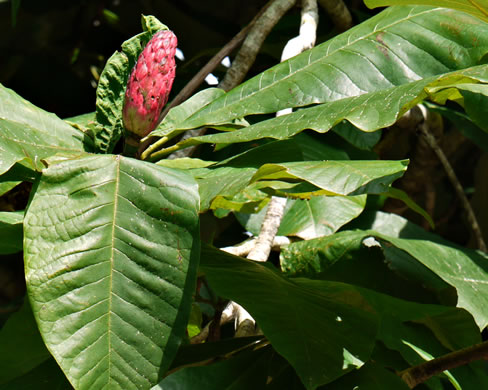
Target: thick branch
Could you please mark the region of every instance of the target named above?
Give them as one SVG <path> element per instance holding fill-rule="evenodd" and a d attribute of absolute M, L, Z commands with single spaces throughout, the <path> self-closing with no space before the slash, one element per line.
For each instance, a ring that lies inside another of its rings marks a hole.
<path fill-rule="evenodd" d="M 253 238 L 248 240 L 247 240 L 238 245 L 221 248 L 222 250 L 237 256 L 246 256 L 250 253 L 252 249 L 256 244 L 257 238 Z M 284 236 L 276 236 L 273 241 L 271 250 L 280 251 L 281 247 L 290 244 L 292 241 L 288 237 Z"/>
<path fill-rule="evenodd" d="M 352 26 L 352 17 L 348 9 L 343 0 L 318 0 L 319 4 L 324 8 L 339 31 L 345 31 Z"/>
<path fill-rule="evenodd" d="M 268 259 L 275 237 L 280 225 L 286 203 L 286 198 L 276 197 L 272 196 L 269 206 L 264 218 L 259 235 L 254 246 L 248 255 L 247 258 L 252 260 L 264 262 Z"/>
<path fill-rule="evenodd" d="M 488 360 L 488 342 L 481 343 L 464 349 L 452 352 L 440 357 L 409 368 L 398 373 L 398 374 L 407 384 L 411 389 L 419 384 L 424 382 L 430 378 L 447 370 L 462 366 L 478 360 Z"/>
<path fill-rule="evenodd" d="M 295 4 L 296 0 L 274 0 L 273 2 L 258 19 L 244 41 L 242 46 L 233 62 L 231 67 L 227 72 L 219 87 L 225 90 L 229 90 L 241 83 L 252 65 L 265 39 L 284 14 Z"/>

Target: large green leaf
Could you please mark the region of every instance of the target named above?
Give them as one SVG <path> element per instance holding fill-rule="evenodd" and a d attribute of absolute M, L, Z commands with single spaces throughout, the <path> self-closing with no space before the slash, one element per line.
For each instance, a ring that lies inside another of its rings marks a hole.
<path fill-rule="evenodd" d="M 228 123 L 234 119 L 253 114 L 275 112 L 286 107 L 299 107 L 338 100 L 370 92 L 384 90 L 427 77 L 477 65 L 488 50 L 488 26 L 476 18 L 457 11 L 440 8 L 415 6 L 411 7 L 392 7 L 329 41 L 269 69 L 222 96 L 177 125 L 158 129 L 152 135 L 166 135 L 173 130 L 194 128 L 210 124 Z"/>
<path fill-rule="evenodd" d="M 104 155 L 65 161 L 50 167 L 44 171 L 24 219 L 24 235 L 25 269 L 29 297 L 44 340 L 72 384 L 76 389 L 125 389 L 148 388 L 156 384 L 171 362 L 186 327 L 195 280 L 199 249 L 198 206 L 197 185 L 190 176 L 178 171 L 118 156 Z"/>
<path fill-rule="evenodd" d="M 395 215 L 379 213 L 370 230 L 348 232 L 350 240 L 358 242 L 369 236 L 374 236 L 389 243 L 385 247 L 392 245 L 417 260 L 445 282 L 456 289 L 458 297 L 457 306 L 468 310 L 473 316 L 481 330 L 488 324 L 488 273 L 488 256 L 482 252 L 461 247 L 447 241 L 431 233 L 425 232 L 403 218 Z M 325 237 L 290 245 L 286 250 L 288 261 L 301 263 L 304 270 L 308 267 L 320 270 L 327 263 L 321 264 L 322 259 L 331 257 L 327 252 L 332 250 L 330 241 L 335 237 Z M 422 270 L 410 268 L 410 276 L 422 277 L 424 282 L 430 280 L 438 286 L 436 282 Z M 341 254 L 342 243 L 335 251 Z"/>
<path fill-rule="evenodd" d="M 219 133 L 191 138 L 180 142 L 175 146 L 168 148 L 168 151 L 204 143 L 232 143 L 247 142 L 262 138 L 283 139 L 289 138 L 306 129 L 310 129 L 322 133 L 328 132 L 335 125 L 344 120 L 348 121 L 360 130 L 367 131 L 374 131 L 392 125 L 409 109 L 425 99 L 438 100 L 444 104 L 446 99 L 463 100 L 457 88 L 462 90 L 465 94 L 469 93 L 468 89 L 485 88 L 488 81 L 488 66 L 482 65 L 459 71 L 432 77 L 390 88 L 345 98 L 299 110 L 290 114 L 263 121 L 251 126 L 229 133 Z M 163 149 L 159 154 L 168 153 Z"/>
<path fill-rule="evenodd" d="M 0 85 L 0 175 L 9 170 L 15 163 L 23 161 L 26 166 L 35 170 L 40 170 L 44 167 L 41 160 L 57 153 L 64 153 L 79 154 L 84 150 L 86 141 L 86 147 L 90 148 L 90 140 L 80 131 L 75 129 L 56 116 L 41 109 L 28 102 L 11 90 Z"/>
<path fill-rule="evenodd" d="M 25 374 L 51 357 L 43 342 L 29 304 L 26 300 L 20 310 L 12 315 L 4 326 L 0 331 L 0 385 L 8 382 Z"/>
<path fill-rule="evenodd" d="M 450 8 L 460 10 L 473 15 L 487 22 L 488 22 L 488 0 L 364 0 L 365 4 L 370 8 L 387 6 L 392 5 L 410 5 L 414 4 L 436 6 Z"/>
<path fill-rule="evenodd" d="M 319 385 L 328 383 L 347 373 L 351 367 L 361 367 L 371 356 L 371 341 L 391 342 L 390 334 L 396 334 L 394 349 L 401 348 L 397 345 L 403 338 L 421 344 L 428 339 L 422 337 L 428 330 L 436 340 L 435 345 L 443 350 L 455 350 L 480 341 L 480 334 L 472 316 L 464 310 L 451 307 L 411 302 L 348 284 L 332 281 L 297 278 L 289 279 L 275 272 L 271 267 L 237 257 L 205 247 L 202 252 L 202 267 L 212 287 L 219 295 L 233 300 L 243 305 L 255 319 L 272 345 L 295 369 L 307 388 L 314 388 Z M 419 328 L 418 332 L 407 325 L 412 323 Z M 320 239 L 316 239 L 317 249 L 320 250 Z"/>
<path fill-rule="evenodd" d="M 369 357 L 373 347 L 378 324 L 372 309 L 361 294 L 355 287 L 336 283 L 329 283 L 326 289 L 319 291 L 286 279 L 270 268 L 258 263 L 243 259 L 209 248 L 202 248 L 201 265 L 212 287 L 220 296 L 234 300 L 245 307 L 256 320 L 275 349 L 290 362 L 307 388 L 312 389 L 321 384 L 328 383 L 354 368 L 362 365 Z"/>
<path fill-rule="evenodd" d="M 96 118 L 97 124 L 94 128 L 95 142 L 95 146 L 99 152 L 111 152 L 123 133 L 122 111 L 126 86 L 130 73 L 145 45 L 156 32 L 167 28 L 164 24 L 160 23 L 154 16 L 142 16 L 142 26 L 145 32 L 139 34 L 123 43 L 121 52 L 115 52 L 108 60 L 101 74 L 97 89 L 96 110 Z"/>

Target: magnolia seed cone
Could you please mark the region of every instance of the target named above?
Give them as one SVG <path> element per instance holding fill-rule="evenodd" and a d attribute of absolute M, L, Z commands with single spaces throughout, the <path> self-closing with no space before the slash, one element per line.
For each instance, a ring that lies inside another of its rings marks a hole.
<path fill-rule="evenodd" d="M 172 31 L 164 30 L 155 34 L 142 51 L 130 75 L 126 90 L 123 111 L 123 122 L 126 130 L 140 137 L 144 137 L 156 128 L 160 120 L 160 114 L 167 101 L 175 76 L 175 55 L 177 44 L 177 38 Z"/>

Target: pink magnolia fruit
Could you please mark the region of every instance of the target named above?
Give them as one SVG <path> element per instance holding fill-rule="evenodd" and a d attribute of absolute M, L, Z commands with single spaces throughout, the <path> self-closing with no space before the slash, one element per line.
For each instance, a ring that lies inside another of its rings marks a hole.
<path fill-rule="evenodd" d="M 126 130 L 142 138 L 155 129 L 159 122 L 161 112 L 167 101 L 175 76 L 175 55 L 177 44 L 177 39 L 173 31 L 165 30 L 155 34 L 147 44 L 137 60 L 129 78 L 126 90 L 123 111 L 123 122 Z"/>

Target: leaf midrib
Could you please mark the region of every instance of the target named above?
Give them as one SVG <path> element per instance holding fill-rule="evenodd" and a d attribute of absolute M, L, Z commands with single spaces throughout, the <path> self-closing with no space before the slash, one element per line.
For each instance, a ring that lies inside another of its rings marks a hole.
<path fill-rule="evenodd" d="M 107 334 L 108 340 L 108 386 L 110 389 L 111 378 L 112 380 L 111 371 L 112 362 L 111 357 L 111 322 L 113 281 L 115 248 L 115 235 L 116 219 L 118 204 L 118 197 L 120 182 L 120 166 L 121 156 L 117 155 L 115 158 L 116 165 L 115 167 L 116 171 L 114 197 L 114 201 L 111 240 L 112 238 L 111 247 L 110 269 L 109 284 L 108 311 L 108 325 L 107 329 L 108 335 Z"/>

